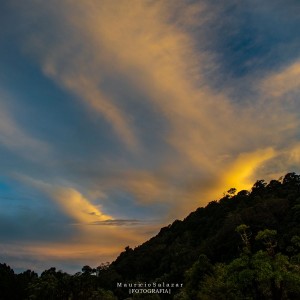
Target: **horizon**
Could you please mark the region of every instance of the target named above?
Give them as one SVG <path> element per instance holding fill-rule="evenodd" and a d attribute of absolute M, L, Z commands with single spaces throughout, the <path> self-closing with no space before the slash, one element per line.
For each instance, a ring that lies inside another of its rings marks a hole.
<path fill-rule="evenodd" d="M 256 181 L 277 179 L 290 171 L 299 173 L 300 151 L 299 121 L 300 63 L 299 53 L 300 39 L 298 32 L 300 4 L 293 0 L 286 3 L 268 0 L 263 3 L 248 0 L 241 3 L 234 0 L 221 4 L 216 1 L 137 1 L 61 1 L 55 0 L 42 3 L 34 0 L 11 1 L 0 3 L 1 74 L 0 97 L 0 237 L 1 241 L 0 262 L 5 262 L 15 270 L 31 269 L 37 272 L 53 267 L 73 273 L 85 265 L 97 266 L 108 261 L 113 261 L 126 246 L 135 247 L 158 233 L 160 228 L 219 198 L 231 188 L 249 190 Z"/>

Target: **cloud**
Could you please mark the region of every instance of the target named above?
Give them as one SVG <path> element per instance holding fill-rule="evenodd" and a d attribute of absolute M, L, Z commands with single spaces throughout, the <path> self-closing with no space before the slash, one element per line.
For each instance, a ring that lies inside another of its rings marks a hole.
<path fill-rule="evenodd" d="M 168 194 L 170 194 L 168 190 L 168 186 L 166 174 L 160 171 L 156 172 L 153 172 L 145 170 L 137 170 L 128 168 L 124 170 L 118 170 L 111 173 L 113 174 L 106 174 L 104 179 L 99 176 L 99 182 L 96 181 L 95 184 L 100 184 L 105 190 L 110 191 L 118 188 L 131 194 L 135 197 L 136 201 L 141 204 L 146 206 L 155 203 L 160 203 L 162 200 L 167 201 L 169 197 Z"/>
<path fill-rule="evenodd" d="M 122 226 L 117 224 L 106 226 L 99 226 L 85 225 L 85 230 L 80 234 L 74 235 L 61 241 L 47 241 L 43 240 L 27 241 L 17 240 L 19 241 L 3 241 L 0 246 L 0 260 L 5 262 L 15 269 L 22 271 L 29 268 L 40 272 L 51 267 L 55 267 L 64 271 L 75 273 L 81 270 L 82 266 L 87 265 L 94 267 L 98 266 L 103 262 L 112 262 L 126 246 L 130 245 L 132 247 L 137 246 L 143 242 L 147 238 L 157 233 L 160 227 L 152 224 L 136 226 Z"/>
<path fill-rule="evenodd" d="M 117 219 L 110 219 L 112 220 L 96 221 L 89 224 L 93 225 L 110 226 L 132 226 L 141 225 L 149 223 L 144 220 L 139 220 L 131 219 L 133 220 Z"/>
<path fill-rule="evenodd" d="M 1 261 L 4 261 L 10 265 L 15 270 L 20 272 L 29 268 L 37 272 L 41 272 L 51 267 L 55 267 L 64 271 L 75 273 L 81 270 L 82 267 L 87 264 L 95 267 L 101 264 L 101 262 L 111 262 L 119 253 L 123 248 L 119 246 L 91 245 L 91 243 L 87 244 L 80 242 L 78 243 L 69 241 L 68 243 L 45 243 L 31 244 L 19 242 L 18 244 L 8 244 L 2 243 L 1 248 Z"/>
<path fill-rule="evenodd" d="M 95 221 L 100 221 L 111 220 L 112 217 L 103 213 L 99 208 L 91 204 L 86 198 L 73 188 L 55 188 L 50 192 L 52 197 L 56 200 L 65 213 L 72 217 L 77 221 L 84 223 L 87 223 Z"/>
<path fill-rule="evenodd" d="M 296 144 L 291 146 L 289 150 L 288 148 L 289 160 L 290 162 L 296 164 L 298 164 L 300 161 L 300 144 L 299 142 L 297 143 Z"/>
<path fill-rule="evenodd" d="M 114 218 L 108 215 L 107 215 L 101 211 L 101 208 L 96 206 L 79 192 L 75 189 L 71 187 L 59 186 L 45 182 L 44 181 L 31 178 L 25 175 L 18 175 L 19 180 L 41 191 L 57 203 L 61 210 L 67 215 L 72 218 L 76 221 L 82 224 L 87 224 L 91 222 L 100 221 L 111 220 Z"/>
<path fill-rule="evenodd" d="M 294 92 L 295 93 L 299 92 L 300 85 L 300 81 L 299 77 L 300 73 L 300 61 L 296 61 L 291 64 L 292 65 L 286 66 L 281 70 L 280 70 L 271 74 L 264 79 L 261 84 L 261 88 L 263 92 L 271 97 L 276 97 L 274 98 L 285 96 L 290 93 Z"/>
<path fill-rule="evenodd" d="M 184 8 L 180 1 L 173 2 L 174 6 L 162 1 L 154 3 L 137 1 L 129 9 L 127 1 L 105 1 L 101 3 L 95 1 L 83 2 L 77 1 L 73 2 L 65 1 L 40 6 L 36 4 L 29 18 L 46 17 L 54 28 L 51 34 L 55 39 L 48 40 L 44 33 L 49 31 L 49 28 L 36 29 L 32 37 L 28 42 L 28 47 L 40 59 L 44 73 L 75 95 L 94 112 L 99 113 L 110 123 L 119 137 L 132 150 L 139 148 L 138 130 L 134 126 L 129 112 L 124 112 L 124 95 L 113 96 L 114 92 L 107 87 L 107 81 L 119 77 L 128 84 L 130 88 L 146 90 L 146 97 L 150 96 L 162 110 L 164 114 L 169 114 L 170 102 L 175 103 L 180 109 L 185 108 L 184 104 L 176 101 L 175 94 L 180 98 L 188 96 L 185 92 L 194 77 L 200 75 L 197 69 L 199 56 L 190 49 L 193 45 L 192 39 L 181 29 L 183 21 L 177 26 L 172 25 L 167 19 L 179 12 L 193 17 L 200 10 L 195 4 Z M 189 24 L 189 19 L 186 15 L 185 22 Z M 58 36 L 55 30 L 61 31 Z M 158 89 L 160 94 L 156 97 Z M 59 13 L 56 6 L 60 7 Z"/>
<path fill-rule="evenodd" d="M 265 163 L 269 160 L 276 158 L 278 154 L 276 152 L 273 148 L 268 148 L 266 149 L 259 149 L 251 153 L 244 153 L 240 154 L 229 170 L 223 175 L 224 181 L 221 185 L 223 188 L 227 188 L 234 187 L 238 190 L 248 189 L 258 178 L 254 178 L 255 171 L 264 163 Z"/>

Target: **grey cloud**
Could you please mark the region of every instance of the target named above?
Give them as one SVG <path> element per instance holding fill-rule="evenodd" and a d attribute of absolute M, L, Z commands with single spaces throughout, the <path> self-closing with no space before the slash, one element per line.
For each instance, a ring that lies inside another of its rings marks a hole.
<path fill-rule="evenodd" d="M 152 223 L 153 223 L 153 221 L 149 221 L 132 219 L 112 219 L 110 220 L 98 221 L 90 223 L 88 224 L 92 225 L 109 226 L 133 226 L 146 225 Z"/>

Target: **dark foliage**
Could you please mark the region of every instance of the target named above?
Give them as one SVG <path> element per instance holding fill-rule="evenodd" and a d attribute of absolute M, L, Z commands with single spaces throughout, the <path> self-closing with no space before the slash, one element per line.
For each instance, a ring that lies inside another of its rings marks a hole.
<path fill-rule="evenodd" d="M 268 184 L 263 180 L 258 180 L 254 185 L 251 191 L 241 191 L 235 195 L 234 193 L 228 194 L 218 201 L 212 201 L 204 208 L 199 208 L 182 221 L 176 220 L 173 224 L 161 229 L 158 235 L 133 250 L 126 250 L 111 264 L 124 280 L 150 280 L 154 278 L 162 278 L 166 280 L 181 281 L 185 270 L 191 267 L 198 258 L 200 253 L 206 254 L 212 263 L 221 262 L 227 262 L 238 256 L 241 245 L 239 237 L 235 232 L 235 228 L 242 223 L 249 225 L 252 232 L 252 240 L 259 230 L 267 228 L 278 230 L 278 246 L 280 251 L 284 252 L 293 235 L 300 235 L 300 176 L 290 172 L 281 181 L 273 180 Z M 257 247 L 257 243 L 253 240 L 253 247 Z"/>

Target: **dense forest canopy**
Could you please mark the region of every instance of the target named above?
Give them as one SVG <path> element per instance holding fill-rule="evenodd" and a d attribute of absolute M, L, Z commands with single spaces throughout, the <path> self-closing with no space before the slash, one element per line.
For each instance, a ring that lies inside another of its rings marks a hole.
<path fill-rule="evenodd" d="M 258 180 L 249 191 L 244 190 L 237 192 L 233 187 L 218 201 L 213 201 L 191 213 L 183 221 L 177 220 L 160 230 L 158 234 L 143 244 L 133 249 L 127 246 L 115 261 L 110 264 L 103 264 L 95 268 L 84 266 L 81 271 L 73 275 L 51 268 L 43 272 L 39 275 L 30 269 L 17 275 L 6 263 L 0 263 L 0 299 L 6 300 L 23 299 L 92 299 L 174 299 L 178 300 L 213 299 L 300 299 L 300 175 L 289 173 L 279 180 L 272 180 L 268 183 L 263 180 Z M 155 293 L 130 296 L 127 288 L 122 287 L 117 283 L 137 283 L 135 282 L 183 283 L 182 287 L 175 287 L 170 294 Z"/>

